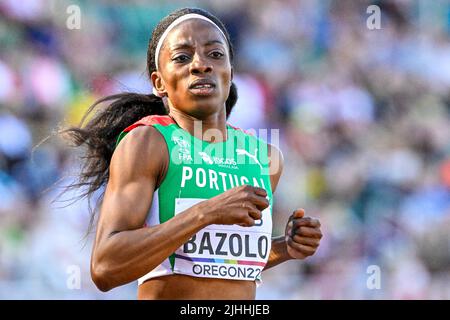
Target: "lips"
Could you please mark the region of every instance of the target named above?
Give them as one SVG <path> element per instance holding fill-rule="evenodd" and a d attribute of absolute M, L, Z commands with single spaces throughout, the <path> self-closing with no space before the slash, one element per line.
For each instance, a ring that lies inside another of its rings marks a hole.
<path fill-rule="evenodd" d="M 216 82 L 210 79 L 205 78 L 203 79 L 198 79 L 192 82 L 189 86 L 189 90 L 192 94 L 197 95 L 204 96 L 211 95 L 214 91 L 216 87 Z"/>

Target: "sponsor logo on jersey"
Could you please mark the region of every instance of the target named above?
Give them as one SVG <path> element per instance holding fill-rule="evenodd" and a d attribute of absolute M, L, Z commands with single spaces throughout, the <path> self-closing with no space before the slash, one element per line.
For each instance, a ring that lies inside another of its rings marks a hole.
<path fill-rule="evenodd" d="M 258 149 L 257 147 L 254 152 L 254 154 L 250 154 L 247 150 L 243 149 L 236 149 L 237 154 L 239 155 L 243 155 L 247 156 L 252 159 L 253 159 L 254 162 L 259 165 L 262 170 L 263 168 L 257 157 L 257 153 Z"/>
<path fill-rule="evenodd" d="M 173 136 L 171 140 L 177 145 L 178 153 L 178 159 L 176 160 L 183 162 L 192 162 L 192 158 L 190 150 L 190 146 L 189 142 L 184 139 L 183 136 Z"/>
<path fill-rule="evenodd" d="M 232 158 L 228 158 L 213 156 L 208 155 L 206 152 L 198 152 L 199 155 L 204 162 L 209 165 L 213 165 L 214 164 L 219 166 L 220 167 L 224 167 L 234 169 L 238 169 L 238 167 L 236 161 Z"/>

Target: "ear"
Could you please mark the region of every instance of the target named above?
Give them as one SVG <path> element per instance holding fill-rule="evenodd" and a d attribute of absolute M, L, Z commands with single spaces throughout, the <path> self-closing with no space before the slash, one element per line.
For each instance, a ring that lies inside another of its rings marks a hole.
<path fill-rule="evenodd" d="M 158 92 L 161 96 L 167 96 L 167 94 L 165 88 L 164 82 L 159 71 L 153 71 L 151 75 L 151 79 L 153 86 Z"/>

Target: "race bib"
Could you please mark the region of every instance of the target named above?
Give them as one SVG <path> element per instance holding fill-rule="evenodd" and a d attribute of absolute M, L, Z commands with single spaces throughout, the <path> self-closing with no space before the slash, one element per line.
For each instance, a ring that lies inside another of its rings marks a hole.
<path fill-rule="evenodd" d="M 271 246 L 272 220 L 270 206 L 262 211 L 262 218 L 256 222 L 255 226 L 249 227 L 243 227 L 236 225 L 210 225 L 201 230 L 182 246 L 176 250 L 175 255 L 174 273 L 184 274 L 199 277 L 216 278 L 240 280 L 260 280 L 262 271 L 269 257 Z M 175 201 L 175 215 L 206 199 L 192 198 L 177 198 Z"/>

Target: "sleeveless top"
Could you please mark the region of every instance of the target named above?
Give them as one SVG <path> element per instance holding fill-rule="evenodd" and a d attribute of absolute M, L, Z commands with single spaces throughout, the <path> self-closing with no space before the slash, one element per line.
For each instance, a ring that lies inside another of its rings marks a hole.
<path fill-rule="evenodd" d="M 201 230 L 154 269 L 137 280 L 139 285 L 151 278 L 174 274 L 181 274 L 198 277 L 256 281 L 258 285 L 261 280 L 261 273 L 268 260 L 271 248 L 272 218 L 272 193 L 269 174 L 268 159 L 268 147 L 266 142 L 242 130 L 227 124 L 227 136 L 224 142 L 210 143 L 197 138 L 178 126 L 170 116 L 153 115 L 144 118 L 125 129 L 118 137 L 117 144 L 131 130 L 141 125 L 152 126 L 161 133 L 166 143 L 169 154 L 169 162 L 166 176 L 154 194 L 153 203 L 146 220 L 146 226 L 153 226 L 163 223 L 197 203 L 214 197 L 234 187 L 247 184 L 263 188 L 267 191 L 267 196 L 270 205 L 262 213 L 262 217 L 253 227 L 243 227 L 236 225 L 210 225 Z"/>

